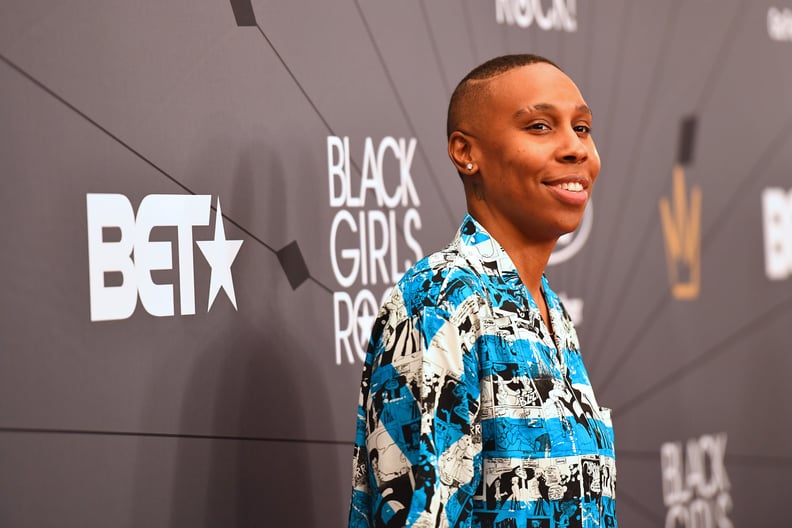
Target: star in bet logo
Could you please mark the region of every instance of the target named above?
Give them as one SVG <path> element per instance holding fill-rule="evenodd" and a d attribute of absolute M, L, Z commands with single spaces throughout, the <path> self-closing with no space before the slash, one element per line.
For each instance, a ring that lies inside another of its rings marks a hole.
<path fill-rule="evenodd" d="M 235 309 L 237 309 L 233 280 L 231 273 L 231 267 L 242 244 L 243 240 L 226 240 L 222 219 L 222 213 L 219 199 L 218 197 L 215 221 L 214 240 L 196 242 L 212 269 L 210 283 L 208 308 L 210 309 L 221 287 L 225 290 Z"/>

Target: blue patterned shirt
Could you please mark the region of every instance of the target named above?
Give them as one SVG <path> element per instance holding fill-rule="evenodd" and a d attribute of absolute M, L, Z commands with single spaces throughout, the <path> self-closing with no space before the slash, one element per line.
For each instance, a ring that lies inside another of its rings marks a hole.
<path fill-rule="evenodd" d="M 450 246 L 419 261 L 399 281 L 375 321 L 365 363 L 357 419 L 353 489 L 349 527 L 467 527 L 512 528 L 615 527 L 615 466 L 613 433 L 609 411 L 598 406 L 580 355 L 578 341 L 571 319 L 543 276 L 542 289 L 548 308 L 553 333 L 549 331 L 533 298 L 520 280 L 515 266 L 501 246 L 468 214 Z"/>

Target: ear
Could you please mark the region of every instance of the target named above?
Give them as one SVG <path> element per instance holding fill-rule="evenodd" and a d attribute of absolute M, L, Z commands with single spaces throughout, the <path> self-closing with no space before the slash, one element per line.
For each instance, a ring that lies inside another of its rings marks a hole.
<path fill-rule="evenodd" d="M 472 151 L 471 138 L 464 133 L 458 130 L 453 132 L 449 137 L 448 144 L 448 153 L 451 160 L 456 167 L 460 175 L 469 175 L 477 172 L 478 168 L 476 161 L 472 159 Z"/>

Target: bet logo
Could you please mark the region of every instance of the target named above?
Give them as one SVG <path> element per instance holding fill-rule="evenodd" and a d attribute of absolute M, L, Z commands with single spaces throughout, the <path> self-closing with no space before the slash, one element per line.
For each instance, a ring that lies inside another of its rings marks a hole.
<path fill-rule="evenodd" d="M 165 317 L 174 315 L 174 284 L 156 283 L 152 276 L 153 271 L 174 269 L 172 242 L 151 240 L 152 230 L 159 227 L 175 228 L 177 236 L 178 275 L 180 310 L 181 315 L 195 315 L 194 241 L 211 268 L 208 303 L 210 309 L 220 289 L 224 290 L 236 310 L 236 301 L 231 267 L 242 244 L 243 240 L 226 240 L 220 204 L 218 197 L 213 240 L 193 241 L 193 226 L 209 226 L 211 207 L 211 195 L 148 195 L 141 201 L 136 215 L 128 198 L 120 194 L 86 194 L 91 321 L 121 320 L 129 318 L 136 309 L 138 298 L 146 312 L 154 316 Z"/>

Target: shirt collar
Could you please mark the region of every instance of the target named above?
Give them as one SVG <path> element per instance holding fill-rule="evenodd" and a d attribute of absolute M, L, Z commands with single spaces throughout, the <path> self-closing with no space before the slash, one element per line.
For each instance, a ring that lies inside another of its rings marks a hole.
<path fill-rule="evenodd" d="M 501 245 L 490 235 L 484 227 L 469 214 L 466 214 L 456 235 L 455 242 L 458 246 L 462 255 L 469 261 L 474 269 L 483 274 L 509 276 L 517 273 L 515 265 Z"/>
<path fill-rule="evenodd" d="M 513 262 L 501 245 L 491 236 L 483 226 L 468 213 L 464 218 L 457 232 L 454 242 L 459 248 L 460 253 L 468 262 L 471 267 L 481 274 L 501 276 L 505 282 L 513 282 L 522 284 L 515 266 Z M 559 300 L 550 288 L 545 275 L 542 274 L 542 287 L 550 309 L 560 309 Z"/>

